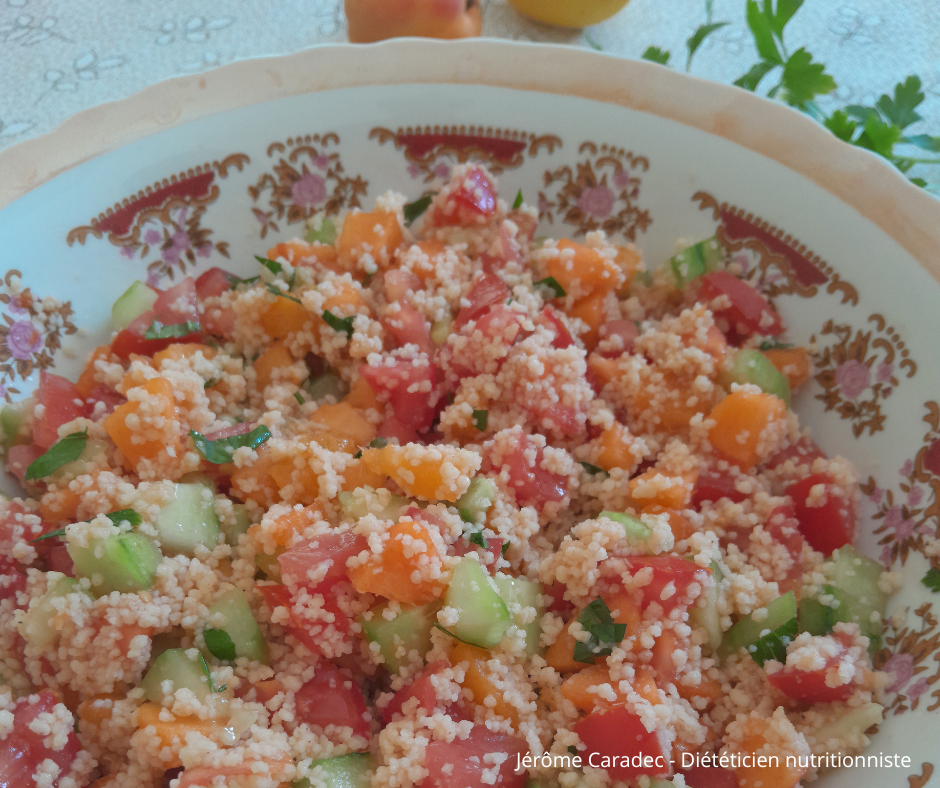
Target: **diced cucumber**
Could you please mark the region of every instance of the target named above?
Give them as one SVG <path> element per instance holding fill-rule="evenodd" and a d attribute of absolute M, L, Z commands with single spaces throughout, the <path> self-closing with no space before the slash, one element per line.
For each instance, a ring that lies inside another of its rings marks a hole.
<path fill-rule="evenodd" d="M 789 406 L 790 402 L 790 394 L 788 380 L 761 351 L 753 349 L 741 349 L 734 352 L 730 366 L 723 369 L 719 375 L 719 383 L 724 389 L 729 389 L 732 383 L 744 384 L 748 383 L 756 385 L 764 392 L 776 396 Z"/>
<path fill-rule="evenodd" d="M 800 632 L 807 632 L 815 636 L 828 635 L 839 620 L 837 612 L 831 605 L 824 604 L 817 599 L 808 597 L 800 600 L 798 607 L 798 623 Z M 844 596 L 838 591 L 840 606 Z"/>
<path fill-rule="evenodd" d="M 714 651 L 720 647 L 723 637 L 720 622 L 721 617 L 718 608 L 719 586 L 721 573 L 718 565 L 713 562 L 713 576 L 714 582 L 709 589 L 705 598 L 705 605 L 692 607 L 689 611 L 690 622 L 695 626 L 705 629 L 708 635 L 708 645 Z"/>
<path fill-rule="evenodd" d="M 868 703 L 861 706 L 846 709 L 845 713 L 820 725 L 811 727 L 809 731 L 816 743 L 816 746 L 826 750 L 836 750 L 846 741 L 853 741 L 872 726 L 881 723 L 883 718 L 883 707 L 876 703 Z"/>
<path fill-rule="evenodd" d="M 448 629 L 460 639 L 483 648 L 491 648 L 498 644 L 507 630 L 510 623 L 509 611 L 488 574 L 478 562 L 469 556 L 464 556 L 454 568 L 450 583 L 444 595 L 444 605 L 458 610 L 457 622 Z"/>
<path fill-rule="evenodd" d="M 313 761 L 310 766 L 311 770 L 319 766 L 317 785 L 321 788 L 369 788 L 375 768 L 374 757 L 368 753 L 352 753 L 346 755 Z M 311 784 L 309 779 L 302 778 L 292 783 L 292 788 L 310 788 Z"/>
<path fill-rule="evenodd" d="M 244 504 L 233 504 L 234 523 L 226 522 L 220 524 L 221 529 L 225 537 L 226 543 L 232 546 L 237 546 L 239 537 L 247 532 L 252 523 L 247 508 Z"/>
<path fill-rule="evenodd" d="M 385 493 L 378 492 L 369 487 L 363 487 L 351 492 L 340 492 L 337 496 L 341 510 L 347 518 L 357 521 L 362 517 L 371 512 L 379 519 L 397 522 L 403 508 L 415 504 L 411 500 L 402 496 L 392 494 L 386 504 L 381 503 L 385 498 Z"/>
<path fill-rule="evenodd" d="M 185 474 L 179 478 L 178 482 L 185 484 L 199 484 L 206 487 L 212 491 L 214 495 L 218 493 L 218 488 L 215 480 L 207 474 L 201 471 L 194 471 Z"/>
<path fill-rule="evenodd" d="M 5 449 L 11 448 L 14 444 L 16 439 L 29 411 L 34 405 L 34 399 L 30 399 L 15 403 L 5 404 L 0 411 L 0 433 L 2 433 L 2 444 Z"/>
<path fill-rule="evenodd" d="M 48 650 L 55 641 L 57 634 L 56 630 L 51 626 L 51 619 L 56 612 L 52 603 L 53 599 L 65 596 L 79 590 L 79 585 L 77 580 L 66 576 L 60 575 L 43 596 L 30 606 L 24 618 L 20 631 L 24 638 L 36 648 L 42 650 Z M 50 573 L 50 581 L 53 575 L 58 573 Z"/>
<path fill-rule="evenodd" d="M 492 480 L 485 477 L 475 476 L 471 481 L 467 491 L 458 498 L 455 505 L 462 519 L 469 523 L 480 524 L 484 521 L 486 512 L 496 499 L 496 487 Z"/>
<path fill-rule="evenodd" d="M 169 555 L 183 554 L 193 556 L 199 544 L 211 549 L 217 546 L 220 524 L 214 509 L 212 491 L 201 484 L 174 484 L 174 498 L 161 511 L 154 523 L 163 552 Z"/>
<path fill-rule="evenodd" d="M 371 609 L 369 618 L 360 617 L 359 621 L 368 639 L 379 644 L 381 653 L 390 672 L 397 673 L 403 665 L 408 664 L 410 652 L 416 652 L 422 659 L 431 647 L 431 633 L 441 603 L 435 602 L 416 607 L 403 607 L 390 621 L 383 615 L 391 603 L 385 602 Z"/>
<path fill-rule="evenodd" d="M 430 336 L 435 345 L 439 347 L 444 344 L 451 332 L 452 320 L 450 316 L 444 318 L 433 322 L 430 331 Z"/>
<path fill-rule="evenodd" d="M 834 595 L 841 602 L 835 610 L 837 622 L 858 623 L 862 634 L 870 639 L 869 650 L 873 653 L 880 645 L 887 605 L 887 595 L 879 589 L 879 580 L 884 569 L 879 563 L 861 554 L 853 546 L 845 546 L 834 551 L 827 563 L 832 565 L 830 584 L 824 587 L 823 591 Z"/>
<path fill-rule="evenodd" d="M 103 539 L 96 539 L 87 547 L 80 547 L 73 543 L 68 544 L 67 549 L 79 574 L 92 580 L 93 592 L 99 595 L 105 595 L 114 591 L 123 592 L 135 592 L 152 588 L 156 570 L 162 559 L 161 551 L 146 537 L 136 532 L 120 533 L 115 530 L 113 534 Z"/>
<path fill-rule="evenodd" d="M 137 318 L 152 308 L 158 298 L 158 294 L 142 281 L 137 280 L 115 301 L 112 307 L 112 322 L 115 329 L 119 331 L 124 329 Z"/>
<path fill-rule="evenodd" d="M 284 552 L 284 548 L 278 547 L 273 555 L 262 553 L 256 553 L 255 558 L 255 563 L 265 574 L 271 580 L 280 584 L 281 581 L 281 567 L 278 559 L 280 554 Z"/>
<path fill-rule="evenodd" d="M 195 657 L 191 656 L 191 652 L 181 648 L 172 648 L 165 651 L 157 658 L 142 680 L 141 685 L 147 700 L 156 703 L 161 703 L 165 697 L 173 694 L 177 689 L 189 689 L 202 701 L 211 694 L 210 680 L 207 667 L 202 655 L 197 652 Z M 163 683 L 169 681 L 169 686 Z"/>
<path fill-rule="evenodd" d="M 637 517 L 623 513 L 608 511 L 602 511 L 599 516 L 608 518 L 624 526 L 625 536 L 630 543 L 645 542 L 651 534 L 651 529 Z"/>
<path fill-rule="evenodd" d="M 509 609 L 514 623 L 525 632 L 525 650 L 528 655 L 532 656 L 538 653 L 541 630 L 540 621 L 544 611 L 540 603 L 542 588 L 541 584 L 522 578 L 508 576 L 498 572 L 493 579 L 499 591 L 501 597 Z M 521 615 L 514 614 L 511 610 L 518 604 L 522 609 L 535 608 L 535 618 L 528 623 L 521 623 Z"/>
<path fill-rule="evenodd" d="M 244 593 L 237 587 L 222 594 L 209 609 L 209 617 L 210 627 L 223 630 L 230 638 L 234 645 L 236 657 L 246 657 L 254 661 L 267 665 L 269 654 L 268 646 L 254 617 Z M 225 616 L 225 623 L 221 625 L 212 624 L 213 618 L 217 613 Z"/>
<path fill-rule="evenodd" d="M 767 617 L 759 622 L 754 620 L 752 615 L 745 616 L 732 626 L 724 635 L 718 654 L 722 660 L 744 648 L 751 652 L 751 648 L 766 634 L 771 634 L 789 626 L 792 621 L 794 637 L 796 633 L 797 608 L 794 593 L 790 592 L 774 600 L 767 605 Z"/>
<path fill-rule="evenodd" d="M 328 217 L 327 219 L 325 212 L 321 211 L 314 215 L 306 224 L 304 238 L 308 243 L 318 242 L 325 245 L 334 245 L 337 235 L 336 226 Z"/>
<path fill-rule="evenodd" d="M 723 260 L 723 251 L 716 238 L 713 236 L 684 249 L 671 258 L 669 262 L 672 278 L 677 288 L 682 289 L 691 281 L 697 277 L 721 267 Z"/>
<path fill-rule="evenodd" d="M 327 396 L 331 396 L 337 401 L 341 400 L 349 392 L 349 387 L 343 380 L 333 373 L 324 373 L 324 374 L 308 379 L 302 384 L 302 388 L 305 390 L 313 401 L 319 401 Z"/>

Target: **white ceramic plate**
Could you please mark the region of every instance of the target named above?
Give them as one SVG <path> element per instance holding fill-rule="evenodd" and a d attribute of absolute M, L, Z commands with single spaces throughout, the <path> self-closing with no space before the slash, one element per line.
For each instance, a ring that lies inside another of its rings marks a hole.
<path fill-rule="evenodd" d="M 924 550 L 940 528 L 940 368 L 935 340 L 940 330 L 940 206 L 874 157 L 848 147 L 802 116 L 738 90 L 686 77 L 651 64 L 621 60 L 573 49 L 482 41 L 448 43 L 401 40 L 370 47 L 324 47 L 286 58 L 238 63 L 211 73 L 158 85 L 126 101 L 85 112 L 52 134 L 0 153 L 0 274 L 0 394 L 17 400 L 33 389 L 41 367 L 76 376 L 88 351 L 110 337 L 109 305 L 136 278 L 162 282 L 217 265 L 245 274 L 257 267 L 251 256 L 301 232 L 304 220 L 320 209 L 332 214 L 373 200 L 390 187 L 415 197 L 440 183 L 459 160 L 480 159 L 499 175 L 503 195 L 522 194 L 541 210 L 541 233 L 577 237 L 596 226 L 638 242 L 651 265 L 671 255 L 677 236 L 698 240 L 716 232 L 785 317 L 794 341 L 817 343 L 817 374 L 794 405 L 826 450 L 852 458 L 864 481 L 862 549 L 906 574 L 878 662 L 895 676 L 886 697 L 887 717 L 868 752 L 910 757 L 910 769 L 849 769 L 827 776 L 825 786 L 923 786 L 932 775 L 940 698 L 940 629 L 930 593 L 918 582 L 929 566 Z M 47 295 L 64 302 L 61 308 L 42 304 Z"/>

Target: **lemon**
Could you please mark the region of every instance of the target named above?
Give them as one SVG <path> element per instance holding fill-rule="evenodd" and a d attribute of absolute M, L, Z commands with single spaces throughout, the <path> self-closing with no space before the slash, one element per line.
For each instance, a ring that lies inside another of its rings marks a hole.
<path fill-rule="evenodd" d="M 510 4 L 520 12 L 540 22 L 571 28 L 579 28 L 598 23 L 612 16 L 624 7 L 629 0 L 509 0 Z"/>

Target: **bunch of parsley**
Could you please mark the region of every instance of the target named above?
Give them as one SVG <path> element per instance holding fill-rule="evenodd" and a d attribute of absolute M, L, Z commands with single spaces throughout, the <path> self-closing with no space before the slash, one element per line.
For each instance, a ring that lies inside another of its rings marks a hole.
<path fill-rule="evenodd" d="M 753 37 L 759 60 L 733 84 L 754 92 L 768 76 L 777 81 L 766 93 L 769 98 L 776 98 L 812 116 L 843 141 L 872 151 L 892 162 L 901 172 L 906 173 L 917 164 L 940 164 L 940 158 L 898 152 L 897 147 L 907 151 L 918 150 L 940 154 L 940 137 L 923 134 L 909 135 L 905 130 L 922 119 L 915 109 L 925 100 L 920 78 L 913 74 L 894 87 L 893 96 L 884 93 L 873 106 L 849 105 L 827 115 L 816 102 L 816 97 L 833 93 L 838 84 L 803 46 L 790 54 L 784 40 L 785 27 L 802 5 L 805 0 L 746 0 L 746 21 Z M 686 42 L 687 51 L 686 72 L 690 69 L 693 56 L 708 36 L 730 22 L 712 22 L 712 0 L 705 0 L 706 19 Z M 671 56 L 670 52 L 651 45 L 641 57 L 667 66 Z M 916 186 L 927 186 L 923 178 L 909 178 Z"/>

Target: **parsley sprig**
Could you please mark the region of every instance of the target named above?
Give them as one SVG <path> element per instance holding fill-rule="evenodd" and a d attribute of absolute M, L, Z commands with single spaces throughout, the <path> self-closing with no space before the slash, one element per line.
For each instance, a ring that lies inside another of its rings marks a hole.
<path fill-rule="evenodd" d="M 921 580 L 922 584 L 932 592 L 936 593 L 940 592 L 940 569 L 935 567 L 931 567 Z"/>
<path fill-rule="evenodd" d="M 256 427 L 248 433 L 212 440 L 207 439 L 204 435 L 194 430 L 190 430 L 190 435 L 198 451 L 208 462 L 218 465 L 231 462 L 234 451 L 238 448 L 245 447 L 256 448 L 271 438 L 271 433 L 266 425 L 261 424 Z"/>
<path fill-rule="evenodd" d="M 596 657 L 611 655 L 614 647 L 619 646 L 626 633 L 626 624 L 614 623 L 610 610 L 601 597 L 597 596 L 594 600 L 583 609 L 577 619 L 589 636 L 587 642 L 576 641 L 574 652 L 574 660 L 578 662 L 593 664 Z"/>
<path fill-rule="evenodd" d="M 88 436 L 88 431 L 84 430 L 80 432 L 70 434 L 58 441 L 42 455 L 36 459 L 26 468 L 25 480 L 30 481 L 47 477 L 63 466 L 79 458 L 87 444 Z"/>
<path fill-rule="evenodd" d="M 133 526 L 139 525 L 142 521 L 140 514 L 132 509 L 122 509 L 105 515 L 115 526 L 119 526 L 123 522 L 127 522 Z M 66 529 L 61 528 L 42 535 L 30 541 L 31 544 L 51 538 L 62 537 L 66 536 Z"/>

